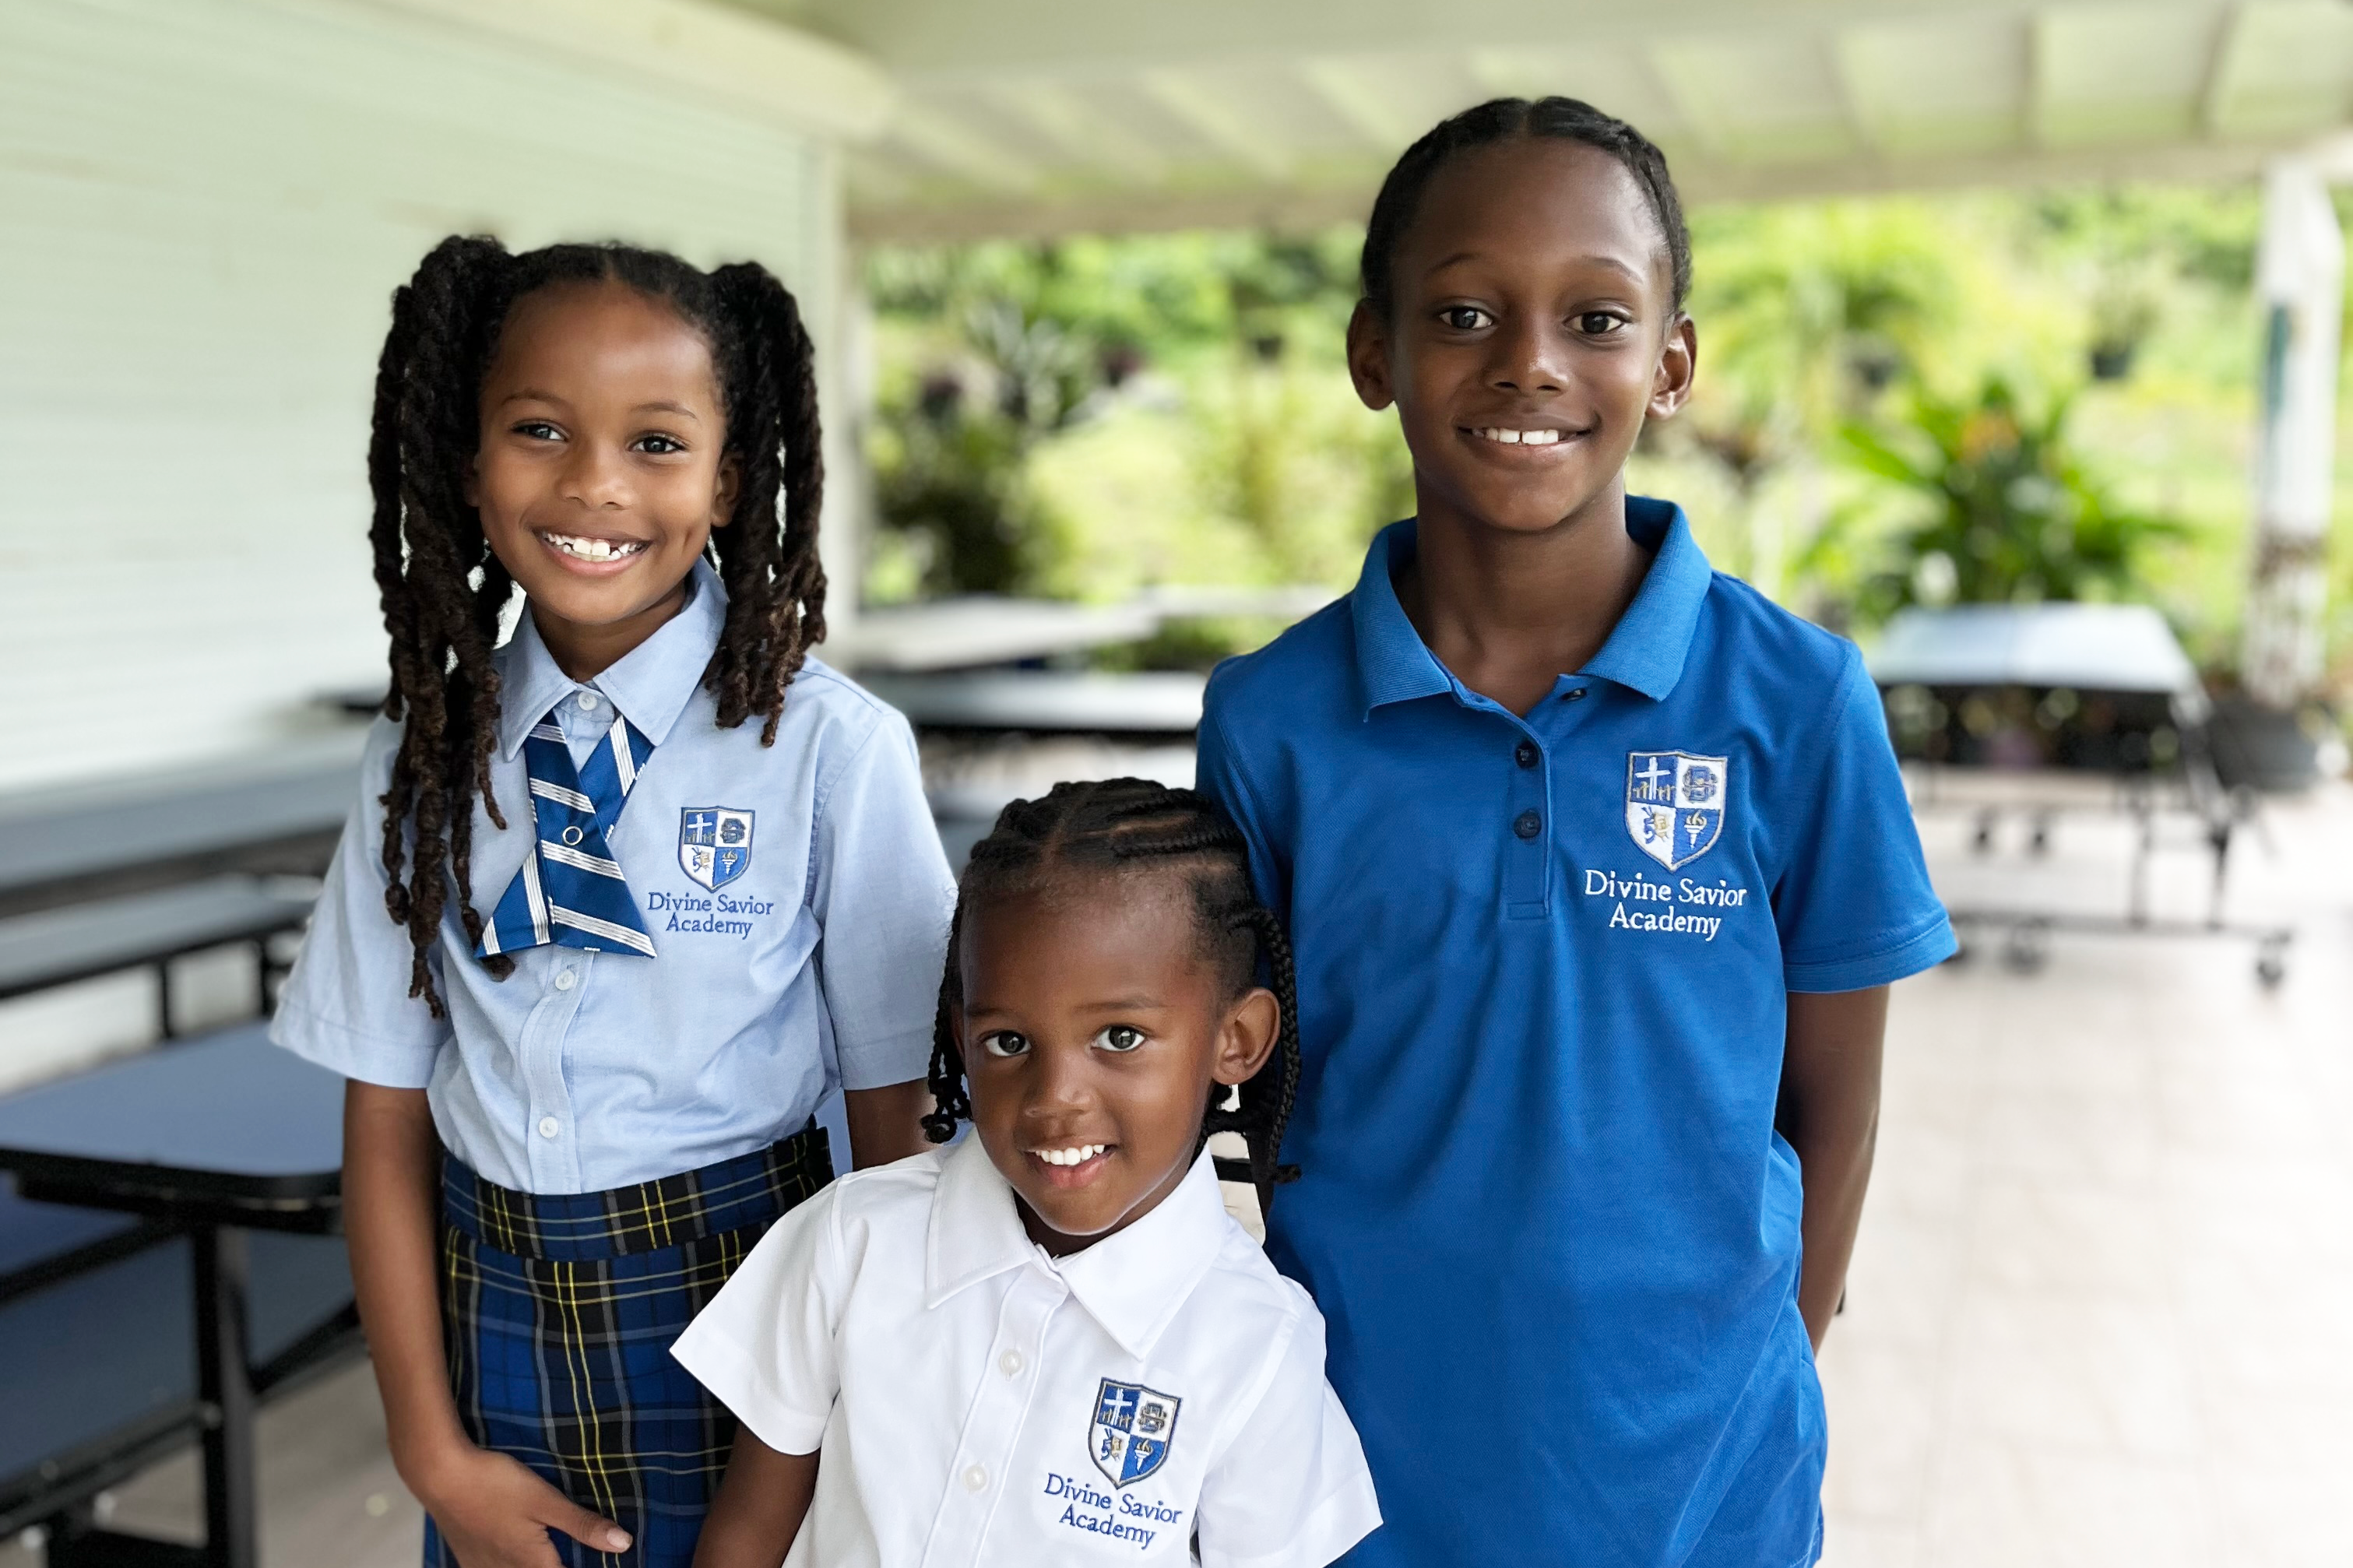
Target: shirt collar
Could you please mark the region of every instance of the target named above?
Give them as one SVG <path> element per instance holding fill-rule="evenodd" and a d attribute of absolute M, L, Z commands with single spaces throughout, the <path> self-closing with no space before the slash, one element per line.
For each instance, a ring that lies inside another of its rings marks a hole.
<path fill-rule="evenodd" d="M 927 1239 L 926 1307 L 935 1307 L 973 1284 L 1018 1267 L 1039 1267 L 1058 1274 L 1084 1309 L 1131 1356 L 1146 1356 L 1215 1261 L 1229 1226 L 1208 1153 L 1204 1150 L 1180 1184 L 1156 1207 L 1127 1226 L 1078 1252 L 1050 1261 L 1029 1237 L 1018 1215 L 1012 1189 L 990 1160 L 977 1135 L 972 1135 L 945 1156 L 933 1203 Z"/>
<path fill-rule="evenodd" d="M 1626 499 L 1626 530 L 1639 542 L 1657 550 L 1639 591 L 1604 645 L 1579 673 L 1608 679 L 1659 700 L 1677 685 L 1712 574 L 1679 505 L 1631 495 Z M 1387 527 L 1375 538 L 1350 602 L 1365 714 L 1383 704 L 1448 693 L 1455 683 L 1414 630 L 1397 596 L 1393 573 L 1412 559 L 1416 545 L 1416 520 L 1409 519 Z"/>
<path fill-rule="evenodd" d="M 640 645 L 586 684 L 606 696 L 650 742 L 660 746 L 708 668 L 723 626 L 726 598 L 723 587 L 707 562 L 698 558 L 687 578 L 688 599 L 682 608 Z M 501 704 L 500 744 L 503 758 L 513 759 L 530 731 L 560 701 L 583 687 L 560 669 L 538 633 L 528 605 L 502 652 L 504 695 Z"/>

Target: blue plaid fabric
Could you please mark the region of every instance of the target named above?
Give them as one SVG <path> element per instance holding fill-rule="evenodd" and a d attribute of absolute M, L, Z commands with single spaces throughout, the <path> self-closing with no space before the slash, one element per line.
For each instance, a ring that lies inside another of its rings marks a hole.
<path fill-rule="evenodd" d="M 552 710 L 528 732 L 523 747 L 538 843 L 498 903 L 476 952 L 479 957 L 552 943 L 591 951 L 628 951 L 651 956 L 655 950 L 607 840 L 638 776 L 655 747 L 618 712 L 583 767 L 576 771 L 556 712 Z"/>
<path fill-rule="evenodd" d="M 734 1440 L 735 1421 L 668 1352 L 680 1333 L 722 1287 L 775 1219 L 820 1189 L 833 1174 L 826 1133 L 814 1126 L 766 1150 L 655 1182 L 590 1194 L 530 1194 L 490 1184 L 453 1159 L 444 1161 L 443 1306 L 450 1377 L 461 1421 L 473 1442 L 519 1459 L 584 1507 L 618 1523 L 633 1536 L 628 1553 L 600 1552 L 551 1531 L 558 1560 L 568 1568 L 690 1568 L 702 1523 Z M 457 1561 L 428 1518 L 424 1557 L 428 1568 L 457 1568 Z"/>

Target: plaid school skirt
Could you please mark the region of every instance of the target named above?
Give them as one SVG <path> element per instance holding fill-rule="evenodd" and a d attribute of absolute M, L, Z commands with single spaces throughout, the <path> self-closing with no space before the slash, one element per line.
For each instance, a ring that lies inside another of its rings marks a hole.
<path fill-rule="evenodd" d="M 633 1539 L 628 1553 L 599 1552 L 551 1531 L 558 1559 L 568 1568 L 687 1568 L 736 1433 L 734 1418 L 668 1352 L 776 1217 L 818 1191 L 833 1175 L 826 1132 L 814 1125 L 769 1149 L 649 1183 L 597 1194 L 540 1195 L 498 1187 L 453 1159 L 444 1161 L 442 1296 L 447 1355 L 459 1418 L 473 1442 L 520 1460 L 583 1507 L 620 1525 Z M 428 1518 L 424 1553 L 427 1568 L 457 1568 L 457 1560 Z"/>

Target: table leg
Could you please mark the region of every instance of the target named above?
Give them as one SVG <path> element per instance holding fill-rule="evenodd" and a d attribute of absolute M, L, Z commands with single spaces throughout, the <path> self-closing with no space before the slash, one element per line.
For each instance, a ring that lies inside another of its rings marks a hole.
<path fill-rule="evenodd" d="M 208 1224 L 194 1230 L 199 1397 L 208 1410 L 203 1442 L 206 1563 L 213 1568 L 256 1568 L 258 1558 L 257 1473 L 255 1448 L 255 1402 L 248 1349 L 248 1238 L 242 1230 Z"/>

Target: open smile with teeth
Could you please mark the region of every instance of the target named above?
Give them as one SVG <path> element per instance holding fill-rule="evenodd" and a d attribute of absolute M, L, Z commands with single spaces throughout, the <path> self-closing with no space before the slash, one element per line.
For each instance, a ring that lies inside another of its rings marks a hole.
<path fill-rule="evenodd" d="M 617 541 L 562 534 L 541 530 L 537 536 L 559 552 L 585 561 L 606 562 L 625 559 L 643 552 L 648 547 L 644 541 Z"/>
<path fill-rule="evenodd" d="M 1031 1150 L 1028 1152 L 1047 1164 L 1064 1167 L 1077 1166 L 1106 1152 L 1110 1146 L 1102 1144 L 1087 1144 L 1069 1148 Z"/>
<path fill-rule="evenodd" d="M 1556 428 L 1532 429 L 1515 429 L 1501 427 L 1472 427 L 1472 434 L 1490 441 L 1505 445 L 1546 446 L 1559 444 L 1567 438 L 1568 433 Z"/>

